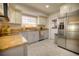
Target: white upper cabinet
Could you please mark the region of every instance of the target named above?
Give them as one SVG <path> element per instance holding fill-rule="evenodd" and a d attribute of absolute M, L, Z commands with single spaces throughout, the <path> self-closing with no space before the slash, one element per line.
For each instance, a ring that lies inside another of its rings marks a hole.
<path fill-rule="evenodd" d="M 9 8 L 8 15 L 10 22 L 11 23 L 15 23 L 15 10 L 11 8 Z"/>
<path fill-rule="evenodd" d="M 9 20 L 10 18 L 10 23 L 21 24 L 22 16 L 21 17 L 21 12 L 15 9 L 14 6 L 9 5 L 8 14 Z"/>
<path fill-rule="evenodd" d="M 79 9 L 79 4 L 66 4 L 60 7 L 60 14 L 63 15 L 66 13 L 69 13 L 75 11 Z"/>
<path fill-rule="evenodd" d="M 38 24 L 41 25 L 47 25 L 48 21 L 47 22 L 48 19 L 44 17 L 38 17 Z"/>
<path fill-rule="evenodd" d="M 70 7 L 70 12 L 71 12 L 75 11 L 79 9 L 79 4 L 71 4 Z"/>
<path fill-rule="evenodd" d="M 3 13 L 3 5 L 4 4 L 0 3 L 0 15 L 3 15 L 4 11 Z"/>
<path fill-rule="evenodd" d="M 15 23 L 17 24 L 21 24 L 22 22 L 22 16 L 21 12 L 17 11 L 15 13 Z"/>

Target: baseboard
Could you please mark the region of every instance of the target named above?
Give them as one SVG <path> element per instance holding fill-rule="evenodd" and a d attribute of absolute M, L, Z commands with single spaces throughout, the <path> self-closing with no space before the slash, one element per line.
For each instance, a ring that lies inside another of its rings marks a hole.
<path fill-rule="evenodd" d="M 75 52 L 63 47 L 59 46 L 57 47 L 59 47 L 71 52 L 76 54 L 79 55 L 79 53 Z"/>

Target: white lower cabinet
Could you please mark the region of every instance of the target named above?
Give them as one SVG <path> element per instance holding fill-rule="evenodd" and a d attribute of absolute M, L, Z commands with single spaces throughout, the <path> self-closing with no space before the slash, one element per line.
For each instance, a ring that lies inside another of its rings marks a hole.
<path fill-rule="evenodd" d="M 18 46 L 5 50 L 0 53 L 1 56 L 27 56 L 27 44 L 23 44 L 25 45 Z"/>
<path fill-rule="evenodd" d="M 29 31 L 28 34 L 28 42 L 30 43 L 35 42 L 39 40 L 39 32 L 37 31 Z"/>
<path fill-rule="evenodd" d="M 39 33 L 41 34 L 41 38 L 39 39 L 48 39 L 49 35 L 48 34 L 48 30 L 43 30 Z"/>
<path fill-rule="evenodd" d="M 22 34 L 28 42 L 28 43 L 32 43 L 38 41 L 39 39 L 39 31 L 25 31 L 27 32 L 22 32 Z"/>

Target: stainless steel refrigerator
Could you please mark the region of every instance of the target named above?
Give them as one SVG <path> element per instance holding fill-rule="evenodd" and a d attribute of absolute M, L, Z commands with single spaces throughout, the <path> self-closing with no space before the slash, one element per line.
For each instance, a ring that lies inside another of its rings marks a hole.
<path fill-rule="evenodd" d="M 67 16 L 62 18 L 64 19 L 65 17 L 65 20 L 63 24 L 64 25 L 59 25 L 58 31 L 59 30 L 57 35 L 56 36 L 56 44 L 61 47 L 65 48 L 74 52 L 79 53 L 79 10 L 78 10 L 70 13 L 68 13 L 65 15 Z M 60 17 L 60 19 L 61 19 L 61 18 Z M 63 28 L 60 28 L 61 27 Z"/>
<path fill-rule="evenodd" d="M 79 10 L 74 12 L 73 12 L 69 14 L 67 21 L 68 21 L 66 25 L 67 25 L 66 29 L 65 33 L 66 31 L 66 38 L 67 36 L 66 41 L 66 48 L 72 51 L 79 53 Z"/>

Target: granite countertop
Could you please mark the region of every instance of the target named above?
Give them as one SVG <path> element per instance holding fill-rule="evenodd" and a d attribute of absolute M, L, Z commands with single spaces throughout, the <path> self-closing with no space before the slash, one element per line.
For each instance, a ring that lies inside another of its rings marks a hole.
<path fill-rule="evenodd" d="M 27 41 L 28 40 L 24 39 L 24 36 L 23 38 L 21 34 L 14 34 L 16 35 L 4 36 L 0 37 L 0 51 L 3 51 L 7 49 L 16 47 L 17 46 L 22 45 L 27 43 Z"/>

